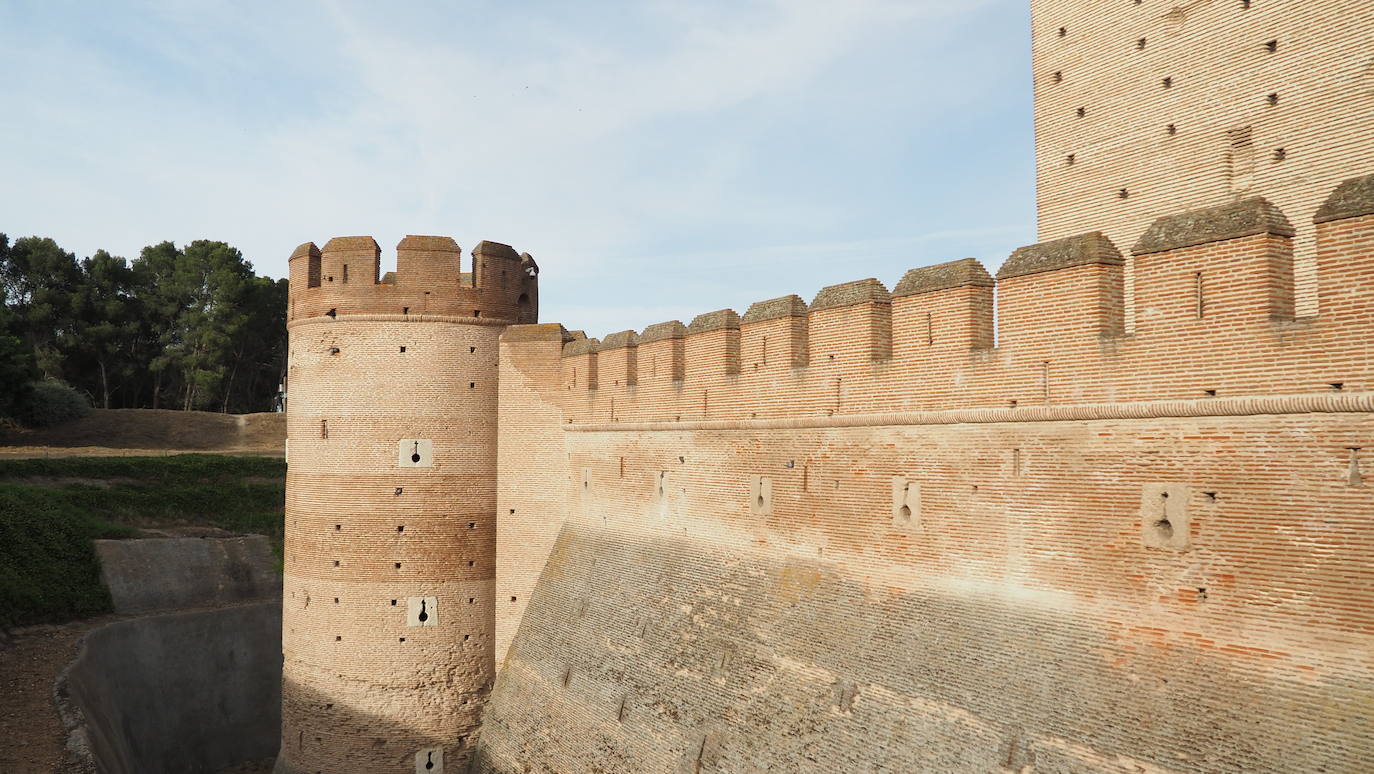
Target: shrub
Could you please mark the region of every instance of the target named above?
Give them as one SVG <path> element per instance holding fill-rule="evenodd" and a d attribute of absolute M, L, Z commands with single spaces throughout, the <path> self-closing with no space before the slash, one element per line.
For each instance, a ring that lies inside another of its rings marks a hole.
<path fill-rule="evenodd" d="M 19 408 L 18 417 L 19 421 L 28 427 L 37 428 L 49 427 L 83 417 L 90 413 L 91 409 L 90 403 L 84 395 L 65 383 L 54 380 L 44 380 L 35 383 Z"/>

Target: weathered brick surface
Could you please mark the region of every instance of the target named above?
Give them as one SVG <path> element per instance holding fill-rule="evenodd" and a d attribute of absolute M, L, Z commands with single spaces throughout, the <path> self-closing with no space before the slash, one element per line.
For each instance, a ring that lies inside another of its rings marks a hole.
<path fill-rule="evenodd" d="M 1040 240 L 1050 240 L 1099 229 L 1125 251 L 1156 216 L 1262 195 L 1288 214 L 1311 214 L 1337 184 L 1374 168 L 1374 70 L 1368 55 L 1374 44 L 1374 17 L 1366 0 L 1207 0 L 1199 3 L 1163 0 L 1031 0 Z M 1316 312 L 1315 228 L 1308 219 L 1296 221 L 1298 315 Z"/>
<path fill-rule="evenodd" d="M 1362 413 L 1274 414 L 1054 422 L 971 421 L 944 426 L 570 432 L 570 467 L 590 470 L 590 486 L 568 488 L 569 520 L 547 564 L 483 722 L 484 771 L 691 771 L 704 733 L 713 752 L 701 771 L 1017 771 L 1033 762 L 1035 772 L 1361 771 L 1374 750 L 1369 652 L 1374 630 L 1369 564 L 1374 494 L 1349 482 L 1349 446 L 1374 431 L 1370 400 Z M 1155 524 L 1141 499 L 1158 482 L 1184 487 L 1191 551 L 1147 548 L 1140 533 Z M 893 475 L 920 482 L 920 511 L 911 530 L 895 525 L 889 505 Z M 771 516 L 753 514 L 749 478 L 771 477 Z"/>

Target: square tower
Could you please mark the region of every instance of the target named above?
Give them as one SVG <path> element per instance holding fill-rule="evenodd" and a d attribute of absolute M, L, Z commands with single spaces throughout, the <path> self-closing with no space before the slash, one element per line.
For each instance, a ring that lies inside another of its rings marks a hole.
<path fill-rule="evenodd" d="M 1155 217 L 1256 196 L 1266 197 L 1296 225 L 1295 270 L 1298 315 L 1316 313 L 1314 212 L 1341 181 L 1374 171 L 1374 16 L 1368 0 L 1032 0 L 1039 237 L 1045 241 L 1101 230 L 1126 254 Z M 1128 270 L 1128 326 L 1132 318 L 1130 274 Z"/>

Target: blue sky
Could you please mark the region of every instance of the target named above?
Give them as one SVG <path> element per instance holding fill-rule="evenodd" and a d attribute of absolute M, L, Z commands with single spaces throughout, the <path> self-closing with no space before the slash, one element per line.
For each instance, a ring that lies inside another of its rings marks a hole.
<path fill-rule="evenodd" d="M 371 234 L 382 244 L 384 270 L 405 233 L 452 235 L 468 250 L 482 239 L 508 242 L 541 264 L 541 318 L 597 335 L 708 311 L 795 292 L 808 300 L 824 285 L 872 276 L 891 287 L 907 268 L 974 255 L 993 268 L 1014 248 L 1034 241 L 1034 196 L 1027 0 L 848 0 L 394 3 L 8 0 L 0 7 L 0 169 L 0 232 L 51 236 L 80 256 L 102 248 L 133 258 L 146 243 L 211 238 L 232 242 L 263 272 L 282 277 L 293 246 L 338 235 Z"/>

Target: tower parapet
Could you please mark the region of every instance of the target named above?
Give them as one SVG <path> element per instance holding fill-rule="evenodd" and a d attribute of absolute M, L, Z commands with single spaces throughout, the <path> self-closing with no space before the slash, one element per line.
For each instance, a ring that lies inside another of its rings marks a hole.
<path fill-rule="evenodd" d="M 408 235 L 397 246 L 397 271 L 380 275 L 380 249 L 372 236 L 334 237 L 321 249 L 312 242 L 299 245 L 290 257 L 289 322 L 330 315 L 384 315 L 402 318 L 417 316 L 486 319 L 498 324 L 526 324 L 538 321 L 538 265 L 528 253 L 520 254 L 508 245 L 483 240 L 472 251 L 470 271 L 464 271 L 461 247 L 450 237 Z"/>

